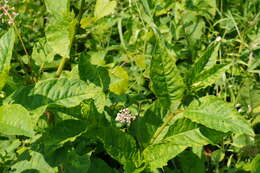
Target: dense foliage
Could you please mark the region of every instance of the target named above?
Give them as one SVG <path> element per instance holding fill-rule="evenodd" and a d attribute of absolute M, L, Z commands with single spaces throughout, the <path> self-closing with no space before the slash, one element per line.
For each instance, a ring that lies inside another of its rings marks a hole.
<path fill-rule="evenodd" d="M 245 172 L 260 173 L 260 12 L 260 2 L 255 0 L 93 0 L 5 0 L 0 2 L 0 85 L 0 173 L 27 173 L 31 172 L 48 173 L 92 173 L 115 172 L 138 173 L 142 172 L 183 173 L 223 172 L 234 173 Z"/>

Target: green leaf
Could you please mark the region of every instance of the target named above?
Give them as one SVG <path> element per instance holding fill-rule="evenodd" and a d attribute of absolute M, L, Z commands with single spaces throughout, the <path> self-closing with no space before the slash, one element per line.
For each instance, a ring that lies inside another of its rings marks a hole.
<path fill-rule="evenodd" d="M 73 13 L 70 12 L 70 0 L 55 1 L 51 0 L 45 0 L 45 4 L 49 13 L 50 13 L 51 17 L 47 18 L 49 19 L 46 29 L 45 27 L 45 33 L 47 41 L 48 47 L 49 45 L 52 49 L 54 54 L 58 54 L 63 57 L 67 57 L 67 59 L 70 55 L 70 50 L 72 42 L 74 37 L 75 31 L 75 27 L 77 22 L 75 18 Z"/>
<path fill-rule="evenodd" d="M 113 127 L 100 127 L 91 130 L 88 133 L 93 136 L 100 140 L 103 144 L 105 149 L 110 156 L 118 161 L 122 164 L 128 164 L 129 160 L 131 160 L 135 157 L 137 150 L 136 142 L 135 141 L 133 137 L 128 134 L 121 131 L 120 130 Z"/>
<path fill-rule="evenodd" d="M 205 166 L 203 160 L 200 159 L 200 158 L 190 151 L 185 151 L 179 155 L 178 156 L 178 160 L 180 163 L 181 168 L 183 172 L 184 173 L 205 173 Z"/>
<path fill-rule="evenodd" d="M 251 163 L 251 173 L 259 173 L 260 171 L 260 154 L 258 154 L 253 160 Z"/>
<path fill-rule="evenodd" d="M 64 147 L 62 148 L 57 150 L 48 156 L 47 158 L 50 164 L 53 165 L 58 166 L 62 168 L 64 173 L 87 173 L 91 163 L 90 164 L 90 159 L 92 152 L 87 153 L 82 155 L 77 154 L 77 152 L 73 149 L 68 150 Z"/>
<path fill-rule="evenodd" d="M 79 135 L 84 132 L 84 131 L 86 128 L 86 124 L 84 121 L 78 120 L 65 120 L 58 123 L 54 126 L 51 128 L 49 128 L 40 140 L 39 142 L 45 145 L 46 149 L 46 152 L 51 152 L 62 146 L 63 146 L 63 144 L 69 141 L 74 141 L 78 135 Z"/>
<path fill-rule="evenodd" d="M 150 169 L 162 168 L 163 166 L 167 165 L 168 160 L 172 159 L 173 158 L 183 151 L 188 147 L 206 145 L 212 142 L 211 141 L 204 137 L 201 133 L 199 129 L 194 129 L 187 131 L 171 136 L 164 139 L 158 143 L 148 146 L 143 152 L 144 157 L 144 161 L 149 165 Z"/>
<path fill-rule="evenodd" d="M 30 86 L 21 88 L 21 89 L 16 91 L 11 97 L 9 102 L 17 103 L 22 105 L 28 109 L 33 110 L 40 107 L 52 104 L 57 104 L 62 106 L 69 107 L 77 106 L 82 101 L 86 99 L 93 98 L 99 99 L 100 93 L 102 96 L 102 89 L 92 85 L 87 85 L 84 81 L 64 78 L 58 79 L 52 79 L 46 80 L 39 82 L 34 86 Z"/>
<path fill-rule="evenodd" d="M 102 18 L 103 17 L 107 16 L 113 13 L 114 13 L 115 9 L 117 5 L 117 2 L 113 0 L 112 1 L 108 0 L 97 0 L 96 3 L 94 14 L 94 16 L 98 19 Z"/>
<path fill-rule="evenodd" d="M 15 37 L 15 33 L 13 28 L 10 28 L 8 32 L 3 35 L 0 40 L 0 89 L 1 91 L 4 86 L 8 77 L 12 55 L 13 47 L 14 47 Z"/>
<path fill-rule="evenodd" d="M 230 132 L 237 133 L 242 133 L 254 136 L 254 133 L 252 129 L 247 121 L 241 117 L 239 113 L 235 110 L 231 104 L 229 104 L 214 96 L 207 96 L 198 100 L 194 100 L 184 112 L 176 116 L 175 119 L 176 120 L 180 118 L 187 118 L 196 123 L 201 124 L 209 128 L 222 132 L 226 133 Z"/>
<path fill-rule="evenodd" d="M 123 95 L 128 89 L 128 74 L 122 67 L 118 66 L 116 66 L 116 67 L 110 70 L 109 69 L 109 73 L 111 80 L 111 82 L 109 86 L 109 90 L 114 93 L 119 95 Z"/>
<path fill-rule="evenodd" d="M 185 14 L 183 16 L 183 21 L 184 31 L 187 38 L 194 44 L 199 40 L 200 40 L 203 33 L 204 33 L 205 23 L 203 19 L 199 16 L 195 13 L 197 12 L 189 11 L 185 11 Z"/>
<path fill-rule="evenodd" d="M 88 173 L 93 173 L 95 172 L 100 173 L 104 172 L 109 173 L 115 173 L 119 172 L 115 170 L 117 169 L 112 169 L 112 168 L 108 166 L 106 162 L 100 159 L 94 159 L 92 160 L 91 161 L 91 165 L 88 171 Z"/>
<path fill-rule="evenodd" d="M 223 160 L 225 156 L 225 152 L 224 154 L 219 148 L 218 150 L 216 150 L 212 153 L 211 158 L 212 162 L 215 164 L 217 164 Z"/>
<path fill-rule="evenodd" d="M 185 88 L 182 77 L 179 72 L 175 64 L 176 59 L 175 58 L 173 54 L 174 53 L 167 52 L 169 51 L 165 48 L 159 48 L 153 57 L 151 63 L 150 75 L 152 83 L 152 87 L 153 91 L 158 98 L 162 100 L 166 100 L 174 105 L 174 107 L 178 107 L 181 101 L 184 91 Z"/>
<path fill-rule="evenodd" d="M 168 111 L 165 106 L 164 103 L 158 102 L 160 101 L 155 101 L 151 106 L 144 114 L 144 116 L 137 118 L 133 123 L 130 128 L 130 133 L 138 139 L 139 145 L 140 145 L 142 149 L 149 145 L 153 138 L 155 141 L 155 134 L 159 132 L 162 125 L 163 124 Z M 157 140 L 162 138 L 165 134 L 165 133 L 164 129 L 156 138 L 157 138 Z M 166 127 L 165 130 L 167 129 Z"/>
<path fill-rule="evenodd" d="M 23 107 L 20 105 L 14 104 L 12 105 L 5 105 L 0 107 L 0 133 L 6 135 L 22 135 L 30 137 L 34 135 L 34 130 L 33 132 L 34 125 L 33 121 L 28 111 Z"/>
<path fill-rule="evenodd" d="M 39 153 L 34 151 L 30 151 L 31 158 L 28 162 L 28 160 L 25 160 L 18 162 L 12 166 L 12 172 L 14 173 L 18 173 L 25 172 L 27 170 L 36 170 L 40 172 L 38 173 L 58 173 L 58 172 L 57 168 L 53 168 L 49 166 L 47 162 L 45 160 L 43 156 Z"/>
<path fill-rule="evenodd" d="M 206 87 L 211 85 L 215 83 L 217 80 L 221 79 L 222 75 L 223 74 L 229 69 L 230 65 L 220 64 L 216 64 L 211 68 L 209 69 L 204 71 L 197 76 L 196 77 L 193 81 L 192 87 L 196 88 L 197 89 L 206 88 Z"/>
<path fill-rule="evenodd" d="M 171 126 L 170 126 L 166 136 L 170 136 L 180 133 L 190 130 L 195 129 L 199 127 L 198 124 L 197 124 L 186 118 L 181 118 L 177 120 L 173 123 L 175 124 L 171 124 Z"/>
<path fill-rule="evenodd" d="M 186 80 L 189 85 L 193 85 L 191 84 L 197 79 L 199 75 L 203 74 L 203 70 L 207 70 L 213 66 L 215 63 L 216 65 L 216 52 L 219 48 L 219 44 L 215 45 L 214 44 L 207 48 L 207 49 L 203 54 L 192 67 L 190 70 L 190 71 L 186 77 Z"/>
<path fill-rule="evenodd" d="M 91 82 L 98 86 L 102 87 L 104 90 L 108 89 L 110 81 L 110 79 L 108 71 L 105 67 L 102 67 L 94 64 L 90 62 L 90 57 L 86 56 L 87 55 L 82 55 L 81 57 L 80 55 L 79 66 L 79 71 L 80 79 L 82 80 Z M 92 59 L 96 59 L 98 58 L 94 58 Z"/>
<path fill-rule="evenodd" d="M 34 61 L 36 65 L 40 66 L 44 64 L 45 63 L 49 63 L 54 59 L 54 55 L 55 55 L 52 49 L 47 43 L 45 39 L 43 39 L 45 38 L 41 39 L 34 45 L 32 54 L 32 58 Z"/>
<path fill-rule="evenodd" d="M 51 18 L 49 21 L 45 30 L 46 37 L 48 45 L 52 48 L 53 52 L 53 53 L 58 54 L 63 57 L 69 57 L 70 55 L 70 50 L 73 38 L 75 33 L 76 19 L 74 18 L 74 14 L 67 14 L 63 16 L 58 16 L 55 18 Z"/>
<path fill-rule="evenodd" d="M 48 12 L 52 15 L 56 16 L 60 15 L 61 16 L 65 14 L 69 13 L 70 4 L 70 0 L 61 0 L 57 1 L 53 0 L 46 0 L 44 1 Z"/>

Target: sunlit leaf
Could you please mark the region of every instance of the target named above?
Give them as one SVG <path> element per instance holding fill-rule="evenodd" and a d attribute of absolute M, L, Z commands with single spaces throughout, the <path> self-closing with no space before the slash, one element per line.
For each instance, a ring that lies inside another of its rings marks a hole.
<path fill-rule="evenodd" d="M 204 137 L 199 130 L 200 129 L 196 129 L 192 130 L 177 134 L 166 138 L 158 143 L 148 146 L 143 152 L 145 161 L 149 164 L 150 169 L 160 168 L 166 165 L 167 165 L 168 160 L 169 160 L 173 158 L 183 151 L 188 147 L 205 145 L 210 143 L 212 142 L 205 137 Z"/>
<path fill-rule="evenodd" d="M 109 87 L 109 90 L 114 93 L 120 95 L 124 94 L 127 91 L 128 87 L 128 74 L 122 67 L 118 66 L 109 71 L 109 73 L 111 80 Z"/>
<path fill-rule="evenodd" d="M 14 45 L 15 39 L 15 33 L 13 28 L 12 27 L 9 31 L 0 38 L 0 91 L 4 86 L 8 77 L 10 67 L 11 63 L 12 53 Z"/>
<path fill-rule="evenodd" d="M 240 115 L 233 107 L 233 106 L 229 104 L 214 96 L 207 96 L 198 100 L 194 100 L 190 106 L 182 113 L 176 116 L 176 119 L 181 118 L 187 118 L 196 123 L 201 124 L 209 128 L 222 132 L 226 133 L 230 132 L 237 133 L 243 133 L 254 136 L 254 133 L 248 122 L 242 117 Z"/>
<path fill-rule="evenodd" d="M 32 151 L 30 152 L 31 158 L 28 162 L 28 160 L 25 160 L 18 162 L 12 166 L 12 172 L 15 173 L 19 173 L 31 170 L 37 170 L 37 172 L 42 173 L 58 173 L 58 172 L 57 168 L 53 168 L 50 166 L 48 164 L 45 160 L 42 154 L 41 154 L 37 152 Z"/>
<path fill-rule="evenodd" d="M 107 16 L 113 13 L 114 12 L 117 5 L 117 2 L 113 0 L 112 1 L 108 0 L 97 0 L 95 8 L 94 14 L 97 19 L 99 19 L 103 17 Z"/>
<path fill-rule="evenodd" d="M 33 132 L 34 124 L 32 118 L 29 113 L 25 108 L 20 105 L 16 104 L 12 104 L 14 105 L 5 105 L 0 107 L 0 132 L 1 134 L 10 135 L 20 135 L 29 136 L 29 137 L 34 135 L 34 130 Z"/>

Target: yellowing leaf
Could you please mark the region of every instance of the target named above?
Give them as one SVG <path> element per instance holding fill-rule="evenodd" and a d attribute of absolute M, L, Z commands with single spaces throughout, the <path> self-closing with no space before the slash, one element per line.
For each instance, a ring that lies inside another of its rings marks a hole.
<path fill-rule="evenodd" d="M 98 19 L 102 18 L 103 17 L 107 16 L 113 13 L 115 10 L 117 3 L 116 1 L 102 0 L 97 0 L 95 8 L 94 16 Z"/>
<path fill-rule="evenodd" d="M 114 93 L 120 95 L 124 94 L 128 88 L 128 74 L 122 67 L 118 66 L 109 71 L 110 73 L 111 82 L 109 86 L 109 90 Z"/>

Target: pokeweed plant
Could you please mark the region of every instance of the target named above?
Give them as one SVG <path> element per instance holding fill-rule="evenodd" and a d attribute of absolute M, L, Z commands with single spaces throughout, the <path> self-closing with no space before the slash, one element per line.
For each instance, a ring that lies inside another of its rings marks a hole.
<path fill-rule="evenodd" d="M 44 32 L 41 36 L 25 31 L 21 33 L 25 38 L 31 36 L 35 41 L 31 44 L 16 45 L 14 27 L 12 27 L 2 34 L 0 41 L 0 83 L 1 95 L 0 118 L 0 172 L 19 172 L 35 171 L 45 173 L 66 172 L 125 172 L 129 173 L 148 172 L 201 172 L 250 170 L 256 173 L 259 169 L 259 140 L 257 128 L 257 116 L 259 112 L 259 88 L 257 84 L 259 67 L 257 56 L 259 45 L 256 38 L 258 25 L 250 29 L 249 38 L 253 47 L 249 47 L 246 43 L 240 45 L 241 61 L 230 58 L 230 50 L 224 49 L 230 45 L 236 48 L 232 34 L 243 40 L 247 39 L 246 33 L 242 34 L 232 14 L 238 13 L 223 10 L 223 2 L 231 6 L 239 6 L 230 2 L 193 0 L 181 1 L 163 1 L 131 0 L 127 1 L 105 0 L 74 1 L 66 0 L 59 1 L 53 0 L 35 1 L 17 2 L 20 6 L 21 22 L 29 17 L 21 13 L 25 11 L 32 16 L 37 13 L 33 8 L 43 11 L 32 23 L 39 23 L 43 17 L 47 19 L 38 30 Z M 17 52 L 15 47 L 23 47 L 30 52 L 31 63 L 24 61 L 24 52 Z M 235 74 L 235 69 L 243 71 L 242 75 L 253 81 L 248 88 L 246 80 L 239 82 L 240 74 Z M 222 23 L 226 17 L 233 21 L 232 26 Z M 260 5 L 256 2 L 248 3 L 248 7 L 253 9 Z M 243 65 L 248 57 L 250 62 L 245 70 Z M 246 105 L 248 113 L 239 110 Z M 228 27 L 221 36 L 223 26 Z M 239 88 L 225 87 L 232 84 Z M 31 68 L 24 70 L 27 63 Z M 256 14 L 255 19 L 258 15 L 253 10 L 251 16 Z M 13 54 L 18 57 L 12 60 Z M 21 28 L 26 27 L 19 22 Z M 42 9 L 39 5 L 47 8 Z M 27 78 L 23 76 L 34 76 Z"/>

